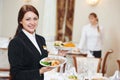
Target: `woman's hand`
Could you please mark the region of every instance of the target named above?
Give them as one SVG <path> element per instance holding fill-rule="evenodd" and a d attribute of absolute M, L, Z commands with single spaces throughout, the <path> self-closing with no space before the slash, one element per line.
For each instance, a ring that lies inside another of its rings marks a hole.
<path fill-rule="evenodd" d="M 69 50 L 58 50 L 58 55 L 62 56 L 66 56 L 68 51 Z"/>
<path fill-rule="evenodd" d="M 40 74 L 43 74 L 48 71 L 50 71 L 54 68 L 48 67 L 42 67 L 39 71 Z"/>

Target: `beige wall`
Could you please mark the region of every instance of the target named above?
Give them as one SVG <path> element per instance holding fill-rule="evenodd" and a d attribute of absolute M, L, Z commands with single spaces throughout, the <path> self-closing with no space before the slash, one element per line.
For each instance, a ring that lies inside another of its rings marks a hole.
<path fill-rule="evenodd" d="M 35 6 L 39 12 L 40 16 L 39 23 L 39 25 L 37 29 L 37 33 L 43 35 L 46 39 L 50 41 L 53 40 L 54 40 L 55 36 L 55 31 L 56 27 L 55 29 L 56 23 L 56 0 L 30 0 L 32 1 L 28 3 L 22 2 L 25 0 L 3 0 L 3 15 L 4 17 L 2 21 L 3 21 L 2 24 L 2 26 L 5 26 L 0 28 L 2 28 L 1 36 L 2 34 L 2 36 L 13 37 L 17 27 L 17 18 L 18 12 L 21 6 L 25 4 L 31 4 Z"/>
<path fill-rule="evenodd" d="M 43 17 L 44 2 L 44 0 L 33 0 L 29 3 L 22 2 L 24 1 L 22 0 L 3 0 L 3 15 L 1 15 L 5 17 L 2 19 L 2 25 L 1 29 L 2 27 L 1 31 L 2 29 L 1 34 L 2 36 L 13 37 L 14 34 L 16 30 L 17 26 L 17 18 L 18 12 L 21 6 L 25 4 L 31 4 L 35 6 L 39 12 L 40 14 L 39 26 L 37 30 L 37 31 L 40 35 L 42 25 Z"/>
<path fill-rule="evenodd" d="M 120 0 L 101 0 L 99 4 L 97 6 L 93 7 L 92 7 L 86 3 L 86 0 L 76 0 L 75 7 L 74 25 L 73 40 L 73 41 L 78 42 L 79 42 L 80 38 L 81 32 L 82 27 L 88 23 L 88 17 L 89 13 L 94 12 L 96 12 L 98 14 L 99 20 L 99 24 L 103 26 L 104 28 L 104 42 L 103 46 L 104 52 L 109 49 L 113 49 L 114 51 L 115 52 L 111 55 L 110 56 L 107 65 L 108 63 L 109 71 L 107 73 L 109 74 L 107 75 L 112 75 L 114 72 L 118 67 L 116 61 L 117 57 L 118 58 L 120 59 L 120 35 L 119 37 L 120 31 L 119 32 L 120 28 L 120 4 L 119 6 Z"/>
<path fill-rule="evenodd" d="M 2 0 L 0 0 L 0 34 L 1 36 L 1 32 L 2 20 L 2 4 L 3 4 Z"/>

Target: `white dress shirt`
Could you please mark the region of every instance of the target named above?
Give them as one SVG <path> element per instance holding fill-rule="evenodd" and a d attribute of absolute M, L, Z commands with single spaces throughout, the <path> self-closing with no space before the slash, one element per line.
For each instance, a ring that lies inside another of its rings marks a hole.
<path fill-rule="evenodd" d="M 100 32 L 98 32 L 97 27 L 98 26 L 97 24 L 95 28 L 95 25 L 94 28 L 91 24 L 87 24 L 89 25 L 84 26 L 82 32 L 80 42 L 78 47 L 81 49 L 86 50 L 97 51 L 102 50 L 102 31 L 103 33 L 102 28 L 103 27 L 99 26 Z"/>
<path fill-rule="evenodd" d="M 22 30 L 25 34 L 30 40 L 32 42 L 39 52 L 41 55 L 41 51 L 39 47 L 35 37 L 35 33 L 31 34 L 25 30 L 23 28 Z"/>

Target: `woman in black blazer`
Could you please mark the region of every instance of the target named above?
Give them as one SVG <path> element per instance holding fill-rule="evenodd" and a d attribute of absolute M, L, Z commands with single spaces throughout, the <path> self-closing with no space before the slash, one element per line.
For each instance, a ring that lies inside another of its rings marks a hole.
<path fill-rule="evenodd" d="M 35 35 L 36 28 L 38 24 L 39 15 L 37 10 L 31 5 L 25 5 L 23 6 L 22 6 L 19 12 L 18 17 L 18 27 L 15 36 L 10 42 L 8 48 L 8 56 L 10 64 L 10 74 L 12 78 L 12 80 L 44 80 L 44 72 L 50 71 L 52 69 L 49 67 L 44 67 L 41 65 L 39 63 L 40 60 L 48 56 L 48 53 L 46 49 L 46 43 L 44 38 L 43 37 L 36 34 Z"/>

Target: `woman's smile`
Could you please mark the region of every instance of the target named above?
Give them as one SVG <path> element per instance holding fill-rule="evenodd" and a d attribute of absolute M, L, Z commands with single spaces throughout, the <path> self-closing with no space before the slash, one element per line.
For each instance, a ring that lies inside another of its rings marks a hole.
<path fill-rule="evenodd" d="M 21 22 L 19 22 L 23 25 L 23 29 L 24 29 L 28 32 L 32 34 L 34 33 L 38 25 L 38 16 L 36 14 L 31 11 L 30 11 L 26 13 L 25 14 Z"/>

